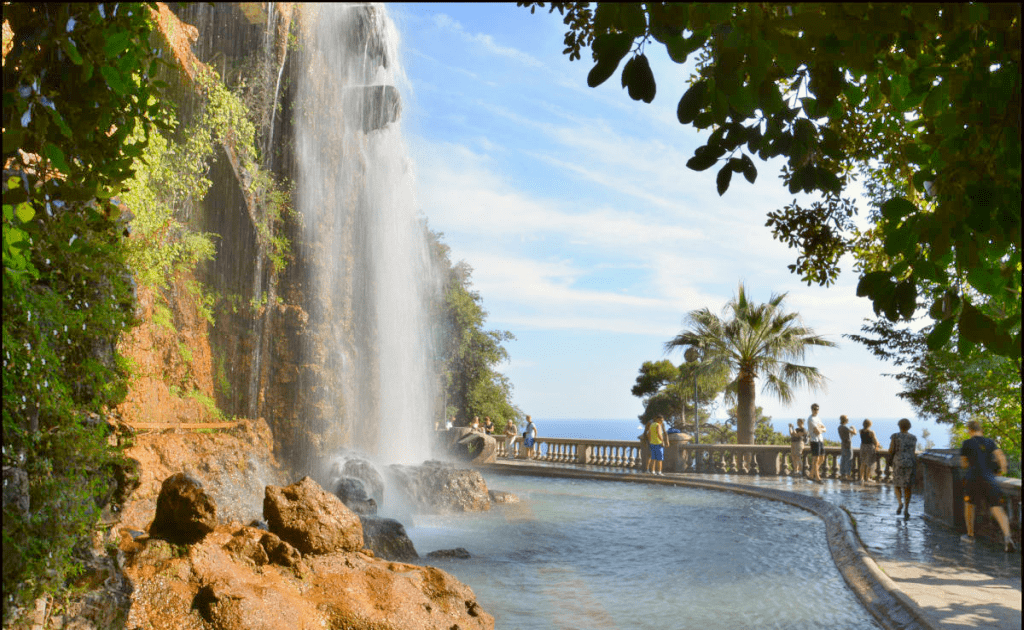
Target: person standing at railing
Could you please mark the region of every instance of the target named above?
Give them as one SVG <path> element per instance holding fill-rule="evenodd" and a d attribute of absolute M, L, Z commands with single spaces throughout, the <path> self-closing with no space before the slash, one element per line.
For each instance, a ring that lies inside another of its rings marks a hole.
<path fill-rule="evenodd" d="M 650 457 L 647 467 L 647 472 L 659 476 L 663 476 L 662 468 L 664 459 L 664 447 L 667 442 L 664 424 L 664 417 L 659 415 L 650 424 L 647 433 L 650 453 Z"/>
<path fill-rule="evenodd" d="M 821 484 L 825 483 L 820 479 L 820 468 L 825 458 L 824 443 L 825 426 L 818 416 L 819 409 L 819 405 L 815 403 L 811 407 L 812 412 L 807 420 L 807 424 L 810 444 L 811 458 L 810 480 L 816 483 Z"/>
<path fill-rule="evenodd" d="M 1002 531 L 1004 538 L 1004 547 L 1006 552 L 1014 551 L 1016 547 L 1012 537 L 1007 513 L 1002 506 L 1007 502 L 995 479 L 996 473 L 1005 474 L 1007 467 L 1006 457 L 993 440 L 983 436 L 981 422 L 972 419 L 967 425 L 970 438 L 964 442 L 960 450 L 962 468 L 966 469 L 964 476 L 964 513 L 967 532 L 962 538 L 965 542 L 973 542 L 975 530 L 975 504 L 984 496 L 989 506 L 990 512 Z"/>
<path fill-rule="evenodd" d="M 876 451 L 879 445 L 876 435 L 870 428 L 872 424 L 869 419 L 865 419 L 863 423 L 863 428 L 860 432 L 861 445 L 860 446 L 860 483 L 863 485 L 870 482 L 870 478 L 873 466 L 875 462 Z"/>
<path fill-rule="evenodd" d="M 897 515 L 903 513 L 905 520 L 910 518 L 909 513 L 909 504 L 915 479 L 917 437 L 909 433 L 911 423 L 908 418 L 903 418 L 898 421 L 899 433 L 892 434 L 888 453 L 889 457 L 889 464 L 892 468 L 892 479 L 899 506 L 896 512 Z"/>
<path fill-rule="evenodd" d="M 791 446 L 792 474 L 795 476 L 803 475 L 804 469 L 802 459 L 802 453 L 807 436 L 807 431 L 804 425 L 804 419 L 799 417 L 795 430 L 793 425 L 789 423 L 789 430 L 791 441 Z"/>
<path fill-rule="evenodd" d="M 526 449 L 526 459 L 533 459 L 535 442 L 537 435 L 537 430 L 535 425 L 532 420 L 531 416 L 527 414 L 526 419 L 527 423 L 523 435 L 523 444 Z"/>
<path fill-rule="evenodd" d="M 851 437 L 855 431 L 848 426 L 849 418 L 845 415 L 840 415 L 840 425 L 838 428 L 841 444 L 840 467 L 840 480 L 848 480 L 852 478 L 852 452 Z"/>
<path fill-rule="evenodd" d="M 506 424 L 505 432 L 506 440 L 506 454 L 509 459 L 514 458 L 515 450 L 514 445 L 518 438 L 517 426 L 515 423 L 514 418 L 509 418 Z"/>
<path fill-rule="evenodd" d="M 494 424 L 489 417 L 485 417 L 485 420 L 483 424 L 483 429 L 487 435 L 491 435 L 495 429 Z"/>

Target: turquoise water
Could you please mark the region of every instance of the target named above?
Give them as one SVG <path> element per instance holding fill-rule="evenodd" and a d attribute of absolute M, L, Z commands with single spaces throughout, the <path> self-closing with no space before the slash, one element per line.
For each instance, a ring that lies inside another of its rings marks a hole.
<path fill-rule="evenodd" d="M 668 629 L 733 630 L 739 628 L 819 629 L 824 628 L 879 628 L 847 587 L 831 559 L 822 522 L 811 514 L 784 504 L 727 493 L 650 485 L 484 474 L 490 488 L 511 491 L 523 499 L 520 504 L 499 505 L 485 513 L 414 517 L 406 527 L 419 553 L 464 546 L 474 556 L 467 560 L 423 560 L 453 574 L 472 587 L 482 607 L 494 616 L 499 630 Z"/>
<path fill-rule="evenodd" d="M 640 434 L 639 421 L 635 419 L 540 419 L 535 421 L 539 436 L 546 437 L 599 439 L 606 440 L 634 440 Z M 932 422 L 911 419 L 912 423 L 911 432 L 918 437 L 919 442 L 923 447 L 922 429 L 928 429 L 935 448 L 946 448 L 949 442 L 948 425 L 942 425 Z M 897 423 L 900 418 L 872 418 L 873 428 L 884 448 L 888 446 L 888 437 L 898 431 Z M 838 441 L 838 418 L 824 417 L 827 439 Z M 795 417 L 783 419 L 773 419 L 772 423 L 775 429 L 788 436 L 788 424 L 797 422 Z M 859 430 L 864 419 L 851 419 L 850 425 Z M 854 447 L 859 446 L 859 438 L 854 438 Z"/>

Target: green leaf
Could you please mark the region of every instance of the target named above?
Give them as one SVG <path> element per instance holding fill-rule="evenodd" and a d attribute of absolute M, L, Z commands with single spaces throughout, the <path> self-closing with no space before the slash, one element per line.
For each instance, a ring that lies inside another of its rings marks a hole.
<path fill-rule="evenodd" d="M 872 297 L 885 291 L 886 289 L 891 292 L 893 283 L 888 271 L 876 271 L 865 274 L 858 283 L 856 294 L 859 297 Z"/>
<path fill-rule="evenodd" d="M 113 66 L 100 66 L 100 73 L 106 81 L 107 85 L 119 95 L 123 96 L 127 93 L 128 89 L 127 85 L 124 81 L 119 72 Z"/>
<path fill-rule="evenodd" d="M 71 61 L 76 65 L 82 65 L 83 59 L 78 50 L 74 42 L 69 38 L 66 37 L 61 39 L 60 43 L 62 48 L 68 56 Z"/>
<path fill-rule="evenodd" d="M 623 31 L 635 37 L 640 37 L 646 34 L 647 26 L 645 13 L 642 5 L 638 3 L 624 3 L 620 5 L 617 23 Z"/>
<path fill-rule="evenodd" d="M 707 91 L 707 85 L 706 81 L 699 81 L 691 86 L 680 99 L 677 109 L 677 117 L 681 124 L 689 124 L 693 122 L 705 103 L 705 95 Z"/>
<path fill-rule="evenodd" d="M 22 223 L 26 223 L 32 220 L 35 215 L 35 211 L 31 204 L 26 202 L 18 204 L 15 208 L 15 214 Z"/>
<path fill-rule="evenodd" d="M 904 217 L 919 212 L 914 204 L 902 197 L 895 197 L 883 203 L 880 209 L 882 216 L 889 221 L 896 221 L 900 220 Z"/>
<path fill-rule="evenodd" d="M 883 248 L 886 254 L 890 256 L 895 256 L 901 254 L 906 257 L 910 257 L 914 252 L 919 236 L 917 232 L 915 222 L 908 222 L 892 230 L 886 230 L 883 235 L 884 241 Z"/>
<path fill-rule="evenodd" d="M 916 309 L 917 288 L 916 284 L 913 280 L 901 281 L 896 285 L 893 296 L 896 303 L 898 312 L 903 319 L 910 319 L 913 315 Z"/>
<path fill-rule="evenodd" d="M 621 59 L 629 52 L 634 38 L 626 33 L 609 33 L 595 37 L 592 49 L 597 59 L 597 63 L 588 75 L 588 86 L 596 87 L 604 82 L 615 72 Z"/>
<path fill-rule="evenodd" d="M 65 174 L 70 174 L 70 169 L 66 161 L 63 151 L 56 145 L 52 143 L 47 143 L 44 147 L 44 153 L 54 167 L 59 171 Z"/>
<path fill-rule="evenodd" d="M 626 69 L 631 68 L 628 80 L 628 94 L 634 100 L 642 100 L 646 103 L 652 103 L 656 93 L 656 84 L 648 61 L 645 55 L 640 54 L 629 61 L 623 71 L 623 82 L 626 83 Z"/>
<path fill-rule="evenodd" d="M 742 172 L 747 181 L 751 183 L 755 182 L 757 175 L 757 170 L 752 160 L 748 155 L 744 154 L 742 157 Z"/>
<path fill-rule="evenodd" d="M 694 33 L 688 38 L 677 36 L 666 38 L 665 45 L 671 59 L 675 62 L 681 64 L 685 63 L 689 55 L 705 44 L 706 40 L 706 34 Z"/>
<path fill-rule="evenodd" d="M 716 163 L 719 156 L 707 146 L 701 146 L 696 149 L 695 154 L 685 165 L 692 170 L 698 171 L 702 171 L 706 170 Z"/>
<path fill-rule="evenodd" d="M 732 169 L 728 163 L 719 170 L 716 179 L 716 184 L 718 193 L 721 197 L 727 190 L 731 181 Z"/>
<path fill-rule="evenodd" d="M 128 47 L 130 40 L 130 33 L 126 31 L 120 31 L 107 38 L 104 48 L 104 54 L 110 58 L 114 58 Z"/>
<path fill-rule="evenodd" d="M 955 318 L 949 318 L 937 324 L 927 336 L 926 341 L 928 349 L 932 351 L 937 351 L 946 345 L 950 340 L 953 330 L 955 322 Z"/>

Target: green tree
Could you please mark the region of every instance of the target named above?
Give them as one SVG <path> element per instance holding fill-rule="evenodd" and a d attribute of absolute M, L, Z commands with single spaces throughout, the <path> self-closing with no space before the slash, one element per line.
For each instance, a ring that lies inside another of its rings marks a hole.
<path fill-rule="evenodd" d="M 679 123 L 711 132 L 686 165 L 701 172 L 717 165 L 716 188 L 724 195 L 736 173 L 753 183 L 758 174 L 754 159 L 786 158 L 781 177 L 790 191 L 820 194 L 809 207 L 794 202 L 767 215 L 774 236 L 801 252 L 790 268 L 806 281 L 829 285 L 838 276 L 840 257 L 850 249 L 856 204 L 845 195 L 858 168 L 905 187 L 904 193 L 885 199 L 872 228 L 894 264 L 884 269 L 862 269 L 857 294 L 871 298 L 876 313 L 892 321 L 913 317 L 922 281 L 944 289 L 925 306 L 935 323 L 927 335 L 930 346 L 939 348 L 956 333 L 961 345 L 980 344 L 997 355 L 1012 357 L 1021 371 L 1021 202 L 1020 65 L 1021 5 L 996 3 L 930 4 L 804 3 L 769 5 L 758 3 L 694 4 L 581 2 L 550 4 L 566 17 L 565 53 L 577 60 L 588 46 L 595 64 L 587 79 L 592 88 L 605 82 L 621 67 L 621 83 L 632 99 L 652 102 L 658 90 L 647 56 L 649 47 L 663 45 L 672 61 L 682 64 L 696 52 L 696 73 L 677 104 Z M 545 3 L 521 2 L 532 10 Z"/>
<path fill-rule="evenodd" d="M 790 438 L 774 430 L 771 421 L 771 417 L 764 414 L 762 407 L 757 406 L 755 410 L 754 433 L 754 443 L 762 445 L 790 445 Z M 725 444 L 730 443 L 734 444 L 738 442 L 737 433 L 738 419 L 737 406 L 728 408 L 727 419 L 723 422 L 709 424 L 709 437 L 716 443 Z"/>
<path fill-rule="evenodd" d="M 665 344 L 668 351 L 687 346 L 697 347 L 703 355 L 703 360 L 710 370 L 726 369 L 733 378 L 726 388 L 726 400 L 738 402 L 738 439 L 740 444 L 752 444 L 754 439 L 755 399 L 755 380 L 760 377 L 764 383 L 761 391 L 772 394 L 785 404 L 793 403 L 794 387 L 803 386 L 816 390 L 824 387 L 825 379 L 815 367 L 791 363 L 790 360 L 802 360 L 807 350 L 814 347 L 836 347 L 835 343 L 815 334 L 812 329 L 803 325 L 797 313 L 787 313 L 782 309 L 786 294 L 773 294 L 767 303 L 757 305 L 748 299 L 744 285 L 740 282 L 737 295 L 723 308 L 724 320 L 706 308 L 690 311 L 686 318 L 689 328 Z"/>
<path fill-rule="evenodd" d="M 3 520 L 3 615 L 42 592 L 61 592 L 82 567 L 73 559 L 75 546 L 88 542 L 102 507 L 118 495 L 114 477 L 126 464 L 118 448 L 109 447 L 105 411 L 125 396 L 127 369 L 115 350 L 119 334 L 134 322 L 132 288 L 123 245 L 125 226 L 114 198 L 132 175 L 133 162 L 145 148 L 153 126 L 166 126 L 167 114 L 158 83 L 151 81 L 157 63 L 148 39 L 152 29 L 147 6 L 133 3 L 109 4 L 5 3 L 3 93 L 3 426 L 5 485 Z M 18 500 L 7 502 L 9 489 Z"/>
<path fill-rule="evenodd" d="M 685 362 L 677 367 L 668 360 L 643 362 L 631 393 L 641 399 L 645 409 L 638 419 L 647 420 L 662 415 L 671 426 L 688 431 L 694 431 L 694 384 L 696 378 L 698 406 L 697 419 L 703 428 L 710 419 L 715 400 L 728 383 L 728 374 L 721 370 L 714 372 L 708 369 L 702 370 L 699 364 Z"/>
<path fill-rule="evenodd" d="M 468 425 L 474 416 L 491 417 L 498 432 L 503 432 L 506 420 L 519 417 L 523 414 L 512 402 L 512 385 L 509 379 L 494 368 L 508 359 L 508 353 L 502 344 L 515 338 L 509 331 L 484 330 L 487 313 L 481 305 L 482 299 L 479 293 L 471 288 L 471 267 L 464 261 L 451 265 L 448 246 L 441 242 L 441 234 L 428 231 L 433 246 L 434 258 L 443 275 L 443 298 L 435 307 L 435 319 L 439 324 L 435 346 L 439 361 L 447 416 L 455 415 L 457 425 Z"/>
<path fill-rule="evenodd" d="M 933 322 L 915 326 L 898 325 L 881 316 L 861 327 L 862 335 L 844 335 L 864 345 L 879 358 L 890 362 L 901 371 L 887 375 L 899 380 L 904 389 L 899 395 L 911 404 L 919 417 L 932 419 L 962 429 L 969 420 L 977 418 L 985 421 L 987 434 L 998 440 L 1010 460 L 1019 461 L 1021 441 L 1021 375 L 1018 362 L 1011 357 L 995 354 L 976 344 L 964 343 L 962 336 L 955 332 L 942 344 L 929 335 L 937 324 Z M 898 263 L 887 253 L 874 228 L 858 234 L 854 246 L 857 268 L 868 273 L 889 268 Z M 880 208 L 888 198 L 905 192 L 905 185 L 874 173 L 864 179 L 867 196 L 872 205 L 872 219 L 881 220 Z M 922 307 L 935 301 L 944 302 L 948 297 L 945 286 L 922 279 L 918 299 Z M 995 304 L 985 303 L 977 308 L 994 314 Z"/>

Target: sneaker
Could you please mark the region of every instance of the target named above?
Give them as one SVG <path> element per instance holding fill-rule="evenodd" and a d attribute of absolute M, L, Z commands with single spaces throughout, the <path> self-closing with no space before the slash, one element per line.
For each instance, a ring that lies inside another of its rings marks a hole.
<path fill-rule="evenodd" d="M 961 542 L 968 543 L 972 543 L 976 542 L 974 537 L 967 534 L 965 534 L 960 537 Z"/>

